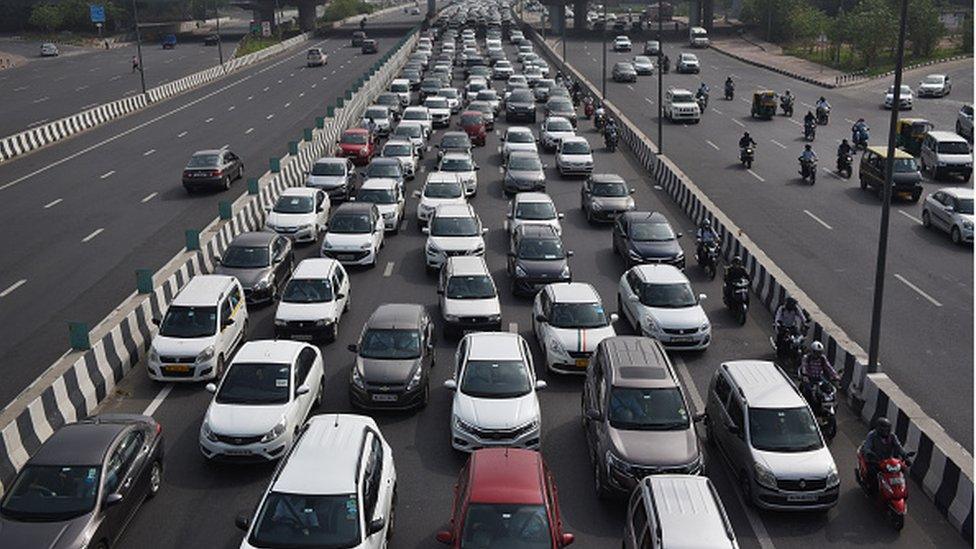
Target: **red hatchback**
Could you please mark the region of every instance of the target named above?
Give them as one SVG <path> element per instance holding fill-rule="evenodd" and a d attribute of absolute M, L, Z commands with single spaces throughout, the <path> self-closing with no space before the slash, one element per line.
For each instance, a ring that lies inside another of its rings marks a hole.
<path fill-rule="evenodd" d="M 487 130 L 483 114 L 477 111 L 464 111 L 461 115 L 459 123 L 460 127 L 467 133 L 473 144 L 480 146 L 486 145 Z"/>
<path fill-rule="evenodd" d="M 574 543 L 574 534 L 563 532 L 555 481 L 541 455 L 537 451 L 509 448 L 489 448 L 475 451 L 462 470 L 455 488 L 454 509 L 450 524 L 451 529 L 438 532 L 437 540 L 456 549 L 472 547 L 498 549 L 558 549 Z"/>
<path fill-rule="evenodd" d="M 375 151 L 373 139 L 368 130 L 363 128 L 352 128 L 344 131 L 337 143 L 339 147 L 338 156 L 351 158 L 354 164 L 359 165 L 367 165 L 373 156 Z"/>

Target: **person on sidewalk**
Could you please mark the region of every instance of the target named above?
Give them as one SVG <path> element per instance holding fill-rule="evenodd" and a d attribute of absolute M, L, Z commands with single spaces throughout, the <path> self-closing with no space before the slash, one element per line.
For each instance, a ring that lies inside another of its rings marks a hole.
<path fill-rule="evenodd" d="M 138 57 L 134 55 L 131 59 L 132 67 L 132 73 L 134 73 L 138 70 L 141 70 Z"/>

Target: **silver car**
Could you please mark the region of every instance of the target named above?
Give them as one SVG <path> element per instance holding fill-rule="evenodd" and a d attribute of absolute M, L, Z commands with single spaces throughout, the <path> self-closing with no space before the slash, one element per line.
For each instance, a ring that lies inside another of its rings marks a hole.
<path fill-rule="evenodd" d="M 508 157 L 503 181 L 503 192 L 508 195 L 524 191 L 532 191 L 545 192 L 546 188 L 545 166 L 540 159 L 537 153 L 531 152 L 514 152 Z"/>
<path fill-rule="evenodd" d="M 310 187 L 319 188 L 327 192 L 331 201 L 344 200 L 348 199 L 354 187 L 355 168 L 350 158 L 324 157 L 315 161 L 306 178 L 306 186 Z"/>
<path fill-rule="evenodd" d="M 948 232 L 954 244 L 973 243 L 974 192 L 972 188 L 947 187 L 926 196 L 922 212 L 922 222 L 925 227 L 930 228 L 934 227 Z"/>
<path fill-rule="evenodd" d="M 623 178 L 615 174 L 592 174 L 584 183 L 581 188 L 581 209 L 589 222 L 612 222 L 622 213 L 634 210 L 635 202 L 631 195 L 635 192 L 634 188 L 629 188 Z"/>

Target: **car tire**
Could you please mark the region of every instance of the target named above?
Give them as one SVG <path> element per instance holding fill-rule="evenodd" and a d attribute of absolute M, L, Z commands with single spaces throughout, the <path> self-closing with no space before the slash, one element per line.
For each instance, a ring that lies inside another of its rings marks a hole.
<path fill-rule="evenodd" d="M 962 239 L 961 232 L 957 226 L 953 226 L 950 235 L 952 242 L 957 245 L 962 245 Z"/>
<path fill-rule="evenodd" d="M 928 210 L 923 210 L 921 215 L 922 223 L 923 227 L 928 228 L 932 228 L 931 216 Z"/>
<path fill-rule="evenodd" d="M 225 191 L 230 189 L 231 185 L 231 179 L 229 176 L 225 176 L 222 180 L 220 185 L 221 189 Z"/>
<path fill-rule="evenodd" d="M 149 485 L 147 491 L 146 499 L 151 499 L 156 496 L 161 488 L 162 482 L 163 468 L 162 463 L 158 460 L 154 460 L 151 466 L 149 474 Z"/>

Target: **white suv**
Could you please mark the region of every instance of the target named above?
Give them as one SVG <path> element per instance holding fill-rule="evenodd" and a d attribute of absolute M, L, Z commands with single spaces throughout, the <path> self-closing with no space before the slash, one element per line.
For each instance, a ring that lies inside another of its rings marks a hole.
<path fill-rule="evenodd" d="M 306 258 L 299 263 L 282 292 L 274 317 L 274 332 L 276 338 L 309 339 L 321 338 L 330 341 L 335 340 L 339 322 L 344 312 L 348 311 L 350 298 L 350 284 L 348 275 L 341 263 L 332 259 L 324 258 Z"/>
<path fill-rule="evenodd" d="M 462 205 L 468 202 L 462 185 L 453 175 L 439 172 L 430 172 L 421 191 L 414 191 L 414 197 L 419 198 L 416 212 L 417 220 L 420 225 L 426 224 L 438 206 L 442 204 L 453 204 Z"/>
<path fill-rule="evenodd" d="M 537 153 L 536 139 L 530 128 L 522 126 L 510 126 L 506 131 L 503 142 L 502 151 L 503 159 L 507 159 L 512 152 L 530 152 Z"/>
<path fill-rule="evenodd" d="M 445 204 L 437 207 L 427 227 L 423 227 L 422 231 L 428 235 L 425 251 L 425 260 L 428 270 L 433 271 L 441 268 L 449 256 L 470 255 L 483 256 L 485 249 L 483 235 L 487 233 L 488 229 L 483 227 L 480 219 L 470 204 L 457 205 L 451 204 Z"/>
<path fill-rule="evenodd" d="M 443 383 L 445 387 L 454 391 L 451 420 L 451 442 L 455 449 L 467 452 L 490 446 L 504 446 L 536 449 L 540 446 L 541 416 L 537 392 L 547 386 L 545 382 L 536 380 L 531 351 L 523 338 L 517 334 L 505 332 L 495 333 L 482 332 L 466 335 L 458 345 L 453 376 Z"/>
<path fill-rule="evenodd" d="M 563 218 L 564 214 L 558 213 L 551 197 L 547 193 L 533 192 L 523 192 L 515 195 L 509 204 L 505 225 L 510 234 L 514 234 L 518 227 L 522 225 L 545 225 L 553 227 L 556 234 L 561 236 L 561 225 L 559 220 Z"/>
<path fill-rule="evenodd" d="M 340 547 L 356 549 L 387 548 L 393 534 L 396 501 L 397 477 L 392 451 L 373 419 L 365 416 L 348 414 L 330 414 L 311 417 L 276 472 L 253 517 L 240 514 L 234 523 L 247 533 L 240 549 L 283 546 Z"/>
<path fill-rule="evenodd" d="M 446 336 L 454 336 L 463 332 L 486 331 L 499 331 L 501 327 L 501 311 L 497 288 L 483 257 L 473 256 L 450 256 L 441 271 L 437 288 L 441 312 L 444 322 L 444 331 Z"/>
<path fill-rule="evenodd" d="M 588 175 L 592 173 L 594 163 L 591 149 L 587 140 L 583 137 L 576 136 L 564 138 L 560 140 L 556 155 L 556 165 L 561 176 L 574 175 Z"/>
<path fill-rule="evenodd" d="M 314 346 L 304 343 L 280 340 L 249 342 L 242 346 L 219 384 L 209 383 L 205 389 L 215 395 L 208 408 L 200 428 L 199 441 L 201 451 L 207 459 L 275 460 L 282 457 L 300 428 L 316 406 L 321 405 L 324 392 L 324 364 L 320 351 Z"/>
<path fill-rule="evenodd" d="M 711 337 L 711 325 L 700 303 L 706 294 L 695 295 L 687 278 L 676 266 L 660 264 L 648 264 L 633 267 L 621 276 L 618 288 L 618 310 L 629 321 L 636 333 L 658 339 L 667 350 L 703 350 L 708 347 Z"/>
<path fill-rule="evenodd" d="M 677 88 L 669 88 L 666 93 L 663 106 L 664 116 L 672 122 L 685 121 L 690 121 L 696 123 L 700 122 L 701 112 L 700 107 L 693 94 L 688 90 Z"/>
<path fill-rule="evenodd" d="M 563 139 L 576 136 L 576 133 L 569 119 L 562 117 L 548 117 L 543 122 L 540 128 L 540 141 L 545 150 L 554 150 L 558 148 L 559 144 Z"/>
<path fill-rule="evenodd" d="M 533 303 L 532 320 L 533 332 L 543 352 L 547 370 L 563 373 L 586 373 L 591 357 L 597 346 L 602 340 L 617 335 L 612 324 L 617 320 L 617 313 L 606 314 L 600 296 L 590 284 L 575 282 L 547 284 L 536 296 Z"/>

